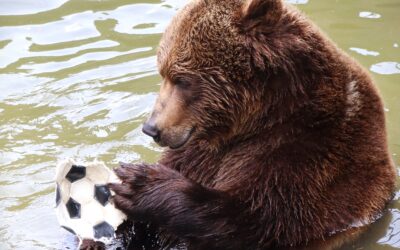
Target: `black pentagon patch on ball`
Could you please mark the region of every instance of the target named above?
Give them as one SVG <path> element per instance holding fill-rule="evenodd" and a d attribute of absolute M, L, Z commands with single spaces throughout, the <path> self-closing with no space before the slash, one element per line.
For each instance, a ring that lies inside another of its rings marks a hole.
<path fill-rule="evenodd" d="M 95 185 L 94 197 L 98 202 L 104 206 L 106 206 L 108 202 L 111 195 L 111 193 L 109 189 L 106 185 Z"/>
<path fill-rule="evenodd" d="M 58 206 L 60 204 L 61 200 L 61 194 L 60 189 L 58 183 L 56 185 L 56 206 Z"/>
<path fill-rule="evenodd" d="M 86 173 L 86 167 L 82 166 L 73 165 L 69 172 L 67 173 L 66 178 L 72 183 L 85 177 Z"/>
<path fill-rule="evenodd" d="M 103 222 L 95 226 L 94 227 L 94 235 L 96 239 L 99 239 L 103 237 L 110 238 L 114 236 L 114 229 L 111 225 L 106 222 Z"/>
<path fill-rule="evenodd" d="M 62 228 L 71 233 L 75 235 L 77 234 L 70 228 L 65 226 L 61 226 Z"/>
<path fill-rule="evenodd" d="M 77 202 L 74 199 L 70 198 L 67 203 L 66 206 L 71 219 L 79 219 L 81 216 L 81 205 Z"/>

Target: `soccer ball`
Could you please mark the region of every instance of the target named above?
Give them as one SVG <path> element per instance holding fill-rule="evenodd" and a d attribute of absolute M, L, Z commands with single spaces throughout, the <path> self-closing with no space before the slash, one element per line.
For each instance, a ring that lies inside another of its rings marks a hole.
<path fill-rule="evenodd" d="M 91 239 L 97 241 L 107 242 L 115 236 L 115 231 L 120 224 L 126 219 L 126 216 L 119 210 L 114 207 L 110 200 L 111 192 L 107 186 L 108 183 L 115 183 L 120 182 L 113 172 L 106 167 L 103 162 L 95 162 L 89 163 L 84 166 L 76 164 L 72 159 L 58 163 L 56 171 L 56 214 L 61 227 L 78 236 L 80 240 L 87 239 Z"/>

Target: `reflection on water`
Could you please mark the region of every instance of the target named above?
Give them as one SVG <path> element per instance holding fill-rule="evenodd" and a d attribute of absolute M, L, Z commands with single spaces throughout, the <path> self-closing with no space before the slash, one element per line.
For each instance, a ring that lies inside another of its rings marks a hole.
<path fill-rule="evenodd" d="M 156 161 L 160 150 L 151 140 L 140 132 L 140 124 L 148 113 L 155 99 L 159 78 L 156 71 L 155 54 L 158 41 L 171 16 L 187 1 L 181 0 L 122 0 L 104 1 L 82 0 L 1 0 L 0 5 L 0 202 L 0 249 L 58 249 L 74 243 L 73 237 L 59 228 L 53 212 L 54 198 L 52 180 L 57 159 L 75 157 L 85 160 L 100 159 L 112 166 L 119 161 Z M 399 164 L 400 144 L 400 65 L 400 31 L 398 27 L 400 4 L 397 0 L 312 1 L 304 0 L 290 0 L 311 16 L 340 46 L 370 69 L 385 100 L 391 149 L 395 160 Z M 381 220 L 375 223 L 369 232 L 349 249 L 389 249 L 400 248 L 400 204 L 397 196 Z"/>
<path fill-rule="evenodd" d="M 385 75 L 400 74 L 400 63 L 394 62 L 383 62 L 376 64 L 372 65 L 370 69 L 371 71 L 376 73 Z"/>
<path fill-rule="evenodd" d="M 59 7 L 69 0 L 54 0 L 50 1 L 42 0 L 29 1 L 23 0 L 2 0 L 1 5 L 0 11 L 0 15 L 25 15 L 38 13 L 43 12 L 50 10 L 55 9 Z"/>
<path fill-rule="evenodd" d="M 390 224 L 385 235 L 385 236 L 378 240 L 378 244 L 391 246 L 396 248 L 400 248 L 400 231 L 398 230 L 400 227 L 400 211 L 397 209 L 390 209 L 389 212 L 391 213 L 392 217 Z"/>
<path fill-rule="evenodd" d="M 380 53 L 375 51 L 370 51 L 365 49 L 352 47 L 348 49 L 352 51 L 353 51 L 361 55 L 368 56 L 379 56 Z"/>
<path fill-rule="evenodd" d="M 359 17 L 365 18 L 369 18 L 376 19 L 381 17 L 381 15 L 380 14 L 367 11 L 363 11 L 359 13 Z"/>

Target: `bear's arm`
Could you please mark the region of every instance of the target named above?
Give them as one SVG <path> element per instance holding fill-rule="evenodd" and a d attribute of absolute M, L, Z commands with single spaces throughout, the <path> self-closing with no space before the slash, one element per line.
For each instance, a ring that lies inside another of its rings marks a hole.
<path fill-rule="evenodd" d="M 225 193 L 204 187 L 186 178 L 176 171 L 159 164 L 152 165 L 144 164 L 122 164 L 120 168 L 115 170 L 123 184 L 110 184 L 115 193 L 114 200 L 116 206 L 127 214 L 131 219 L 139 221 L 148 221 L 156 224 L 179 237 L 188 241 L 190 245 L 203 249 L 209 244 L 218 249 L 238 249 L 241 243 L 235 235 L 239 234 L 241 229 L 236 226 L 245 224 L 244 206 Z"/>

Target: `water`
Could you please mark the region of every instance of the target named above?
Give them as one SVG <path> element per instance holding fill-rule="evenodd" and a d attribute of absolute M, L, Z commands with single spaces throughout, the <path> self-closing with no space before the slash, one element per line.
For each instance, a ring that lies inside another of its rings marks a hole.
<path fill-rule="evenodd" d="M 115 166 L 118 161 L 156 161 L 161 150 L 148 138 L 140 133 L 140 125 L 150 110 L 155 99 L 159 80 L 156 69 L 155 54 L 158 41 L 166 25 L 177 9 L 184 4 L 186 0 L 102 0 L 0 0 L 0 249 L 60 249 L 73 246 L 74 238 L 59 228 L 52 208 L 54 204 L 53 184 L 54 166 L 58 158 L 75 157 L 84 160 L 102 159 L 110 166 Z M 384 98 L 387 117 L 391 151 L 396 162 L 400 164 L 400 17 L 400 2 L 396 0 L 339 0 L 333 1 L 291 0 L 303 10 L 346 51 L 370 69 Z M 400 249 L 400 191 L 386 214 L 353 246 L 344 249 Z"/>

